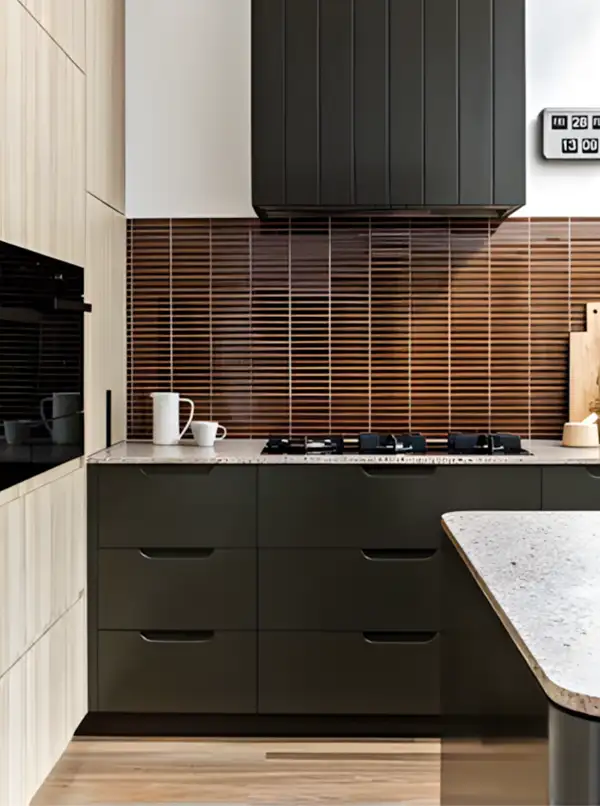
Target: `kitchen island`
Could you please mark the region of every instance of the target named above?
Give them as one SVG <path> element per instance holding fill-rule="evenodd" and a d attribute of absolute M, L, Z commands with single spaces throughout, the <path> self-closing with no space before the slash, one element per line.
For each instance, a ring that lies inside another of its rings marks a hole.
<path fill-rule="evenodd" d="M 525 727 L 527 721 L 514 722 L 515 729 L 507 732 L 474 715 L 466 736 L 451 731 L 444 737 L 442 756 L 442 803 L 509 803 L 600 804 L 600 512 L 548 512 L 462 512 L 445 515 L 441 521 L 450 539 L 446 548 L 446 569 L 450 570 L 443 600 L 449 610 L 444 631 L 448 646 L 442 662 L 443 709 L 451 712 L 455 703 L 469 697 L 483 675 L 492 691 L 503 684 L 507 669 L 481 666 L 481 656 L 486 654 L 484 631 L 473 628 L 473 614 L 495 613 L 496 621 L 523 659 L 518 683 L 508 688 L 496 715 L 501 717 L 505 708 L 523 717 L 529 702 L 537 712 L 543 706 L 547 715 L 547 736 L 540 736 Z M 470 617 L 452 594 L 461 565 L 473 576 L 482 595 L 479 602 L 469 601 Z M 473 661 L 473 668 L 463 675 L 459 672 Z M 523 669 L 528 669 L 529 681 L 525 681 Z M 526 699 L 521 696 L 529 685 Z"/>

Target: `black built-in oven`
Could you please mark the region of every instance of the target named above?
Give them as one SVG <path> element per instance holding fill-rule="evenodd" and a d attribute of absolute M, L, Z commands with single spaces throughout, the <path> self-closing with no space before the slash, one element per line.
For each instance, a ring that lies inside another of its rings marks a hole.
<path fill-rule="evenodd" d="M 84 400 L 83 396 L 84 316 L 91 308 L 84 303 L 84 274 L 82 268 L 0 242 L 0 491 L 84 454 Z"/>

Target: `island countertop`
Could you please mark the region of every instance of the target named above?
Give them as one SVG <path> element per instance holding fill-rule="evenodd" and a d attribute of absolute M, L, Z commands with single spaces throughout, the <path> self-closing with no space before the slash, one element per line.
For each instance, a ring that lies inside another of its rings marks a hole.
<path fill-rule="evenodd" d="M 570 711 L 600 718 L 600 512 L 461 512 L 445 515 L 442 520 L 444 528 L 550 700 Z"/>
<path fill-rule="evenodd" d="M 600 465 L 600 448 L 573 449 L 562 447 L 559 441 L 541 440 L 524 441 L 523 446 L 532 455 L 449 455 L 432 453 L 421 455 L 415 454 L 381 455 L 348 454 L 338 455 L 262 455 L 266 439 L 227 439 L 216 444 L 214 448 L 199 448 L 189 439 L 176 446 L 156 446 L 149 442 L 122 442 L 89 456 L 88 462 L 111 464 L 198 464 L 333 465 L 357 464 L 362 465 L 394 464 L 424 465 Z"/>

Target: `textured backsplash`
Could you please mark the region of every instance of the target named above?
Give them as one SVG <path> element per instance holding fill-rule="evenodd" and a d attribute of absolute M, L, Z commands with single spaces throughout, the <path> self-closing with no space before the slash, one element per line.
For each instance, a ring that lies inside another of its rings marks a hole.
<path fill-rule="evenodd" d="M 151 435 L 150 391 L 177 391 L 194 399 L 198 418 L 215 419 L 226 425 L 231 436 L 264 436 L 274 433 L 355 433 L 365 430 L 421 431 L 435 437 L 452 430 L 495 429 L 539 437 L 557 437 L 567 416 L 569 330 L 584 329 L 584 302 L 600 298 L 600 219 L 512 219 L 498 226 L 494 222 L 360 219 L 285 220 L 264 224 L 256 220 L 134 220 L 129 221 L 129 266 L 128 437 L 145 438 Z"/>

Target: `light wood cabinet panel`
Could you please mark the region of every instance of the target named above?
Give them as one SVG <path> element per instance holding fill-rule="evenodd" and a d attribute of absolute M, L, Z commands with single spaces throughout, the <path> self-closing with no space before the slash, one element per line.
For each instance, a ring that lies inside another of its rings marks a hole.
<path fill-rule="evenodd" d="M 0 5 L 0 52 L 3 56 L 0 60 L 0 140 L 0 239 L 25 246 L 26 236 L 26 157 L 25 56 L 24 42 L 27 13 L 17 0 L 4 0 Z"/>
<path fill-rule="evenodd" d="M 22 656 L 33 643 L 78 600 L 86 586 L 86 497 L 85 468 L 75 472 L 0 507 L 0 676 Z"/>
<path fill-rule="evenodd" d="M 27 636 L 26 625 L 24 616 L 25 612 L 26 588 L 24 581 L 26 575 L 24 523 L 24 502 L 22 498 L 0 507 L 0 677 L 15 662 L 26 646 Z"/>
<path fill-rule="evenodd" d="M 85 70 L 85 2 L 81 0 L 22 0 L 25 6 L 41 25 L 80 68 Z"/>
<path fill-rule="evenodd" d="M 3 133 L 0 160 L 0 239 L 82 266 L 85 250 L 85 133 L 83 124 L 85 112 L 85 76 L 17 0 L 5 0 L 0 5 L 0 47 L 5 53 L 0 70 L 0 129 Z"/>
<path fill-rule="evenodd" d="M 126 279 L 126 218 L 88 193 L 87 210 L 86 298 L 92 305 L 92 314 L 86 317 L 85 346 L 86 453 L 91 453 L 105 446 L 106 440 L 106 390 L 112 390 L 113 399 L 112 416 L 112 440 L 117 441 L 125 438 L 126 424 L 126 322 L 125 315 Z"/>
<path fill-rule="evenodd" d="M 125 13 L 124 0 L 86 0 L 86 59 L 87 81 L 87 190 L 117 210 L 124 213 L 125 197 Z"/>
<path fill-rule="evenodd" d="M 26 596 L 25 609 L 27 628 L 27 644 L 31 645 L 40 635 L 77 601 L 85 588 L 86 580 L 85 560 L 86 554 L 86 501 L 85 468 L 28 494 L 24 499 L 25 515 L 26 570 L 25 583 Z"/>
<path fill-rule="evenodd" d="M 0 806 L 26 806 L 65 749 L 87 709 L 86 604 L 83 595 L 71 608 L 0 680 Z"/>

